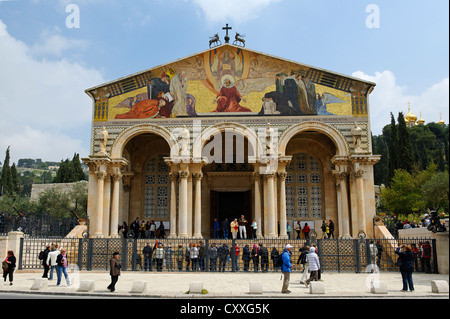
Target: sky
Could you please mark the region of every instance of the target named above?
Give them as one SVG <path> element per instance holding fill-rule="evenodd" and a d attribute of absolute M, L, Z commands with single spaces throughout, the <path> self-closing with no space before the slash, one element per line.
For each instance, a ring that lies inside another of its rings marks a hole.
<path fill-rule="evenodd" d="M 10 145 L 11 163 L 21 158 L 39 158 L 45 161 L 62 161 L 77 153 L 88 158 L 92 123 L 92 102 L 84 91 L 89 88 L 209 49 L 209 37 L 218 32 L 222 40 L 225 34 L 222 28 L 227 23 L 232 27 L 231 36 L 238 32 L 245 35 L 246 47 L 252 50 L 377 83 L 369 99 L 372 134 L 379 135 L 385 125 L 390 124 L 390 112 L 397 118 L 399 112 L 408 113 L 408 101 L 413 113 L 424 118 L 426 122 L 439 122 L 441 113 L 444 121 L 449 124 L 449 1 L 398 0 L 394 1 L 376 0 L 231 0 L 225 1 L 203 0 L 0 0 L 0 161 L 3 161 L 6 149 Z"/>

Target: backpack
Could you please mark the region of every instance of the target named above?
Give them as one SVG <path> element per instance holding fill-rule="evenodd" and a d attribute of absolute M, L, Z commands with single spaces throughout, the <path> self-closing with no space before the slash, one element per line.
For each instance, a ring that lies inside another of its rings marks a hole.
<path fill-rule="evenodd" d="M 276 267 L 279 268 L 283 265 L 282 255 L 284 254 L 279 254 L 281 255 L 278 255 L 276 262 Z"/>
<path fill-rule="evenodd" d="M 41 251 L 39 254 L 38 258 L 39 260 L 43 260 L 44 258 L 44 251 Z"/>

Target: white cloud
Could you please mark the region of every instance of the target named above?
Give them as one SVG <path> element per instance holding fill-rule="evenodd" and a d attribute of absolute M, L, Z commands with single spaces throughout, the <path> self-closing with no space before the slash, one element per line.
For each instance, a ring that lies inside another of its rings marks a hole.
<path fill-rule="evenodd" d="M 210 0 L 191 0 L 195 5 L 199 6 L 206 18 L 210 23 L 229 22 L 227 21 L 238 23 L 257 18 L 260 11 L 273 3 L 279 2 L 282 0 L 230 0 L 226 1 Z"/>
<path fill-rule="evenodd" d="M 52 56 L 61 57 L 63 53 L 67 53 L 68 50 L 74 49 L 78 50 L 86 48 L 88 44 L 87 41 L 80 40 L 76 39 L 68 39 L 60 35 L 61 32 L 59 28 L 55 27 L 54 28 L 45 30 L 41 33 L 39 38 L 39 42 L 35 43 L 30 49 L 33 56 L 46 56 L 50 55 Z"/>
<path fill-rule="evenodd" d="M 423 92 L 419 92 L 413 95 L 406 93 L 408 87 L 397 84 L 395 76 L 391 71 L 387 70 L 382 72 L 375 72 L 375 75 L 368 75 L 361 71 L 354 72 L 352 76 L 373 82 L 377 84 L 369 98 L 371 122 L 371 130 L 374 135 L 378 135 L 382 133 L 382 128 L 390 123 L 390 113 L 392 113 L 397 121 L 398 112 L 402 112 L 406 115 L 408 111 L 408 103 L 411 103 L 411 111 L 419 117 L 421 113 L 426 122 L 439 122 L 441 112 L 445 123 L 449 123 L 449 78 L 445 78 L 441 81 L 428 88 L 424 88 Z"/>
<path fill-rule="evenodd" d="M 92 104 L 90 98 L 84 93 L 84 89 L 106 82 L 97 70 L 91 69 L 79 63 L 70 62 L 64 59 L 56 59 L 52 60 L 44 59 L 38 60 L 33 54 L 33 49 L 22 42 L 15 39 L 7 32 L 6 26 L 0 19 L 0 74 L 0 160 L 2 160 L 2 152 L 11 144 L 11 158 L 15 161 L 22 157 L 39 158 L 51 161 L 71 157 L 76 152 L 86 156 L 88 152 L 83 144 L 89 145 L 90 132 L 79 130 L 83 128 L 89 130 L 92 116 Z M 45 48 L 47 44 L 43 43 L 41 47 Z"/>

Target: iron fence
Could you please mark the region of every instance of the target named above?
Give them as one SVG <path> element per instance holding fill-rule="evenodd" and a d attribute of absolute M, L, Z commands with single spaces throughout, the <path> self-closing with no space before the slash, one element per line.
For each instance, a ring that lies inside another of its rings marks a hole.
<path fill-rule="evenodd" d="M 47 215 L 27 213 L 26 215 L 19 215 L 15 216 L 8 213 L 1 213 L 0 220 L 0 235 L 5 235 L 11 231 L 19 231 L 23 232 L 25 236 L 33 237 L 62 238 L 66 236 L 77 224 L 77 218 L 56 218 Z"/>
<path fill-rule="evenodd" d="M 276 266 L 277 255 L 282 253 L 287 243 L 292 244 L 291 255 L 292 263 L 299 266 L 294 268 L 292 272 L 302 272 L 303 268 L 300 259 L 301 249 L 307 246 L 315 246 L 321 265 L 321 272 L 371 272 L 375 267 L 379 271 L 393 271 L 398 270 L 395 264 L 397 258 L 395 251 L 398 246 L 405 245 L 415 246 L 415 270 L 420 271 L 437 273 L 437 259 L 434 239 L 329 239 L 295 240 L 273 239 L 196 239 L 131 239 L 127 238 L 109 239 L 92 238 L 72 239 L 36 238 L 23 238 L 21 242 L 21 251 L 19 259 L 19 269 L 38 269 L 43 268 L 42 261 L 38 259 L 39 253 L 48 245 L 56 245 L 66 248 L 69 264 L 76 264 L 79 270 L 109 270 L 109 261 L 114 251 L 119 252 L 123 270 L 140 271 L 190 272 L 194 271 L 217 272 L 276 272 L 280 270 Z M 429 250 L 424 248 L 427 242 L 431 246 Z M 159 251 L 157 244 L 161 244 Z"/>

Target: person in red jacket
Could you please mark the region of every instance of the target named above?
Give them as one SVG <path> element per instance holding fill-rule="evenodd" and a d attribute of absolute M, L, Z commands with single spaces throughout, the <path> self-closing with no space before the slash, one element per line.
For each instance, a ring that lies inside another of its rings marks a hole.
<path fill-rule="evenodd" d="M 305 239 L 309 239 L 310 227 L 309 228 L 308 223 L 305 223 L 305 224 L 302 230 L 304 234 L 305 238 Z"/>

